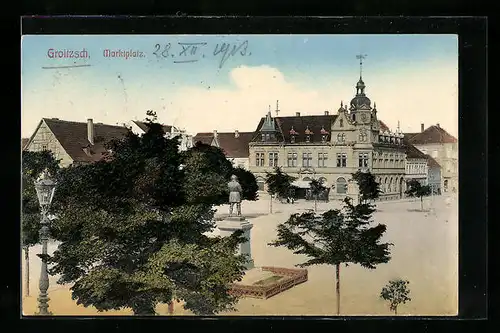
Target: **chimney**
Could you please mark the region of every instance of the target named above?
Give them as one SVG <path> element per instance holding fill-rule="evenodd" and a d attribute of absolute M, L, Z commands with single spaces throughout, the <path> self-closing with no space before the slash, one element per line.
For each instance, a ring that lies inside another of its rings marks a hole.
<path fill-rule="evenodd" d="M 324 111 L 324 115 L 329 115 L 329 111 Z"/>
<path fill-rule="evenodd" d="M 89 118 L 88 120 L 87 118 L 87 130 L 88 140 L 93 146 L 94 142 L 94 138 L 95 138 L 94 132 L 94 128 L 93 119 Z"/>
<path fill-rule="evenodd" d="M 239 131 L 237 130 L 235 130 L 235 138 L 238 138 L 239 136 Z"/>
<path fill-rule="evenodd" d="M 213 136 L 216 137 L 217 137 L 217 130 L 214 130 L 213 132 Z"/>
<path fill-rule="evenodd" d="M 300 112 L 296 112 L 296 117 L 300 117 Z"/>
<path fill-rule="evenodd" d="M 421 123 L 421 132 L 425 131 L 424 130 L 424 125 L 425 124 Z"/>

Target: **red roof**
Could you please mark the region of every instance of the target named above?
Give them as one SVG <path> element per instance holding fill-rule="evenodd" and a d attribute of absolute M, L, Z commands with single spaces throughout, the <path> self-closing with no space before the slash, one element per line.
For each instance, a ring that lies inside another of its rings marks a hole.
<path fill-rule="evenodd" d="M 235 132 L 217 132 L 217 142 L 219 143 L 219 147 L 224 151 L 227 157 L 232 158 L 249 158 L 249 144 L 254 134 L 253 132 L 238 132 L 237 136 Z M 195 143 L 199 141 L 206 144 L 211 144 L 214 137 L 214 133 L 199 133 L 193 138 Z"/>
<path fill-rule="evenodd" d="M 421 151 L 409 142 L 406 136 L 404 136 L 403 141 L 405 148 L 406 157 L 409 158 L 414 158 L 427 159 L 426 155 Z"/>
<path fill-rule="evenodd" d="M 146 122 L 136 121 L 134 121 L 135 124 L 145 132 L 147 131 L 149 127 L 148 126 Z M 172 129 L 173 126 L 167 125 L 162 125 L 163 129 L 165 133 L 170 133 Z"/>
<path fill-rule="evenodd" d="M 22 137 L 21 142 L 22 149 L 24 149 L 29 142 L 30 139 L 28 138 L 23 138 Z"/>
<path fill-rule="evenodd" d="M 436 144 L 451 143 L 455 143 L 459 141 L 456 138 L 450 134 L 445 130 L 439 126 L 434 125 L 429 127 L 422 132 L 415 135 L 408 139 L 413 145 L 417 144 L 419 145 L 426 144 Z"/>
<path fill-rule="evenodd" d="M 389 131 L 389 127 L 383 122 L 380 120 L 379 119 L 380 130 L 385 131 Z"/>
<path fill-rule="evenodd" d="M 426 155 L 428 163 L 428 166 L 431 168 L 439 168 L 441 167 L 437 161 L 432 157 L 430 155 Z"/>
<path fill-rule="evenodd" d="M 193 138 L 193 143 L 195 144 L 198 142 L 209 145 L 212 143 L 214 137 L 213 133 L 197 133 Z"/>
<path fill-rule="evenodd" d="M 124 126 L 118 126 L 99 123 L 94 123 L 94 145 L 90 146 L 87 134 L 87 122 L 79 122 L 67 121 L 56 119 L 43 118 L 43 120 L 64 149 L 74 162 L 94 162 L 102 159 L 103 153 L 107 151 L 105 144 L 114 139 L 119 139 L 124 137 L 128 133 L 128 129 Z M 89 154 L 85 153 L 88 147 Z"/>

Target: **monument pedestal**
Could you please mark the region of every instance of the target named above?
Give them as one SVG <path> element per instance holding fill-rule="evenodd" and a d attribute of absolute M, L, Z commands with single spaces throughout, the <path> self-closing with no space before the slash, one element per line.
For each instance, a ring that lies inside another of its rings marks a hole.
<path fill-rule="evenodd" d="M 247 255 L 248 260 L 245 266 L 247 269 L 251 269 L 255 266 L 251 255 L 251 247 L 250 243 L 251 239 L 251 233 L 250 231 L 253 226 L 254 225 L 243 217 L 227 217 L 226 219 L 221 221 L 217 222 L 217 227 L 220 232 L 220 236 L 225 237 L 229 236 L 238 230 L 243 230 L 243 237 L 246 238 L 246 241 L 238 245 L 238 254 Z"/>

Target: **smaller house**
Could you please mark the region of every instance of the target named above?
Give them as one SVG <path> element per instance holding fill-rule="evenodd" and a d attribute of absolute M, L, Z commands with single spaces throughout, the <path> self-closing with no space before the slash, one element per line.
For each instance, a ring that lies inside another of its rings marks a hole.
<path fill-rule="evenodd" d="M 88 119 L 87 122 L 78 122 L 61 120 L 57 118 L 42 118 L 36 129 L 26 145 L 24 149 L 30 151 L 39 151 L 48 150 L 52 152 L 56 159 L 60 160 L 61 167 L 65 167 L 75 164 L 90 163 L 98 161 L 102 159 L 107 151 L 106 145 L 110 140 L 123 138 L 128 133 L 128 129 L 122 125 L 111 125 L 100 123 L 94 123 L 93 119 Z"/>
<path fill-rule="evenodd" d="M 413 180 L 417 180 L 423 185 L 427 185 L 428 171 L 428 159 L 426 155 L 410 143 L 408 142 L 406 134 L 403 139 L 405 144 L 405 151 L 406 155 L 405 164 L 405 177 L 406 181 Z"/>
<path fill-rule="evenodd" d="M 163 129 L 165 133 L 165 137 L 169 138 L 173 138 L 177 136 L 179 137 L 179 144 L 180 142 L 179 149 L 181 151 L 185 151 L 193 146 L 193 137 L 187 134 L 185 130 L 182 130 L 174 126 L 170 125 L 163 125 Z M 140 135 L 144 133 L 148 130 L 148 126 L 146 122 L 143 122 L 134 120 L 128 123 L 131 128 L 132 132 L 138 135 Z"/>
<path fill-rule="evenodd" d="M 441 184 L 442 182 L 441 167 L 435 159 L 429 155 L 425 155 L 427 156 L 428 168 L 428 173 L 427 182 L 430 187 L 433 194 L 437 194 L 437 195 L 441 194 Z"/>
<path fill-rule="evenodd" d="M 218 132 L 215 130 L 211 133 L 199 133 L 194 136 L 193 141 L 194 145 L 198 142 L 218 147 L 224 151 L 226 158 L 232 162 L 234 167 L 241 167 L 247 170 L 249 169 L 249 144 L 254 134 L 253 132 L 240 132 L 237 130 L 233 132 Z"/>

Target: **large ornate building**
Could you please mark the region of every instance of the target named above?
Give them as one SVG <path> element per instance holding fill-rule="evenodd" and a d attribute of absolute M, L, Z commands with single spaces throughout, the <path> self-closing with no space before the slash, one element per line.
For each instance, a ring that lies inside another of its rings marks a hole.
<path fill-rule="evenodd" d="M 249 145 L 250 155 L 250 169 L 256 176 L 262 189 L 266 172 L 271 172 L 275 166 L 280 166 L 286 172 L 304 183 L 313 179 L 321 179 L 330 190 L 330 197 L 340 199 L 351 193 L 352 186 L 348 186 L 353 174 L 359 170 L 368 170 L 376 176 L 377 181 L 381 184 L 381 200 L 401 198 L 405 190 L 405 147 L 403 141 L 403 134 L 399 132 L 392 132 L 379 120 L 377 108 L 365 94 L 365 85 L 361 76 L 356 86 L 356 93 L 349 106 L 341 104 L 337 114 L 331 114 L 327 111 L 320 115 L 302 116 L 299 112 L 295 116 L 273 117 L 270 111 L 261 120 Z"/>

